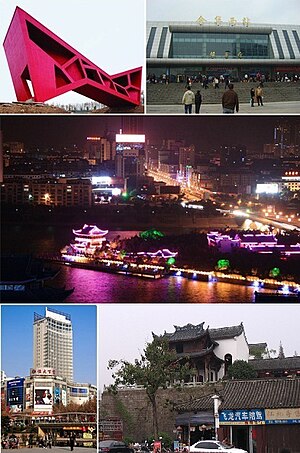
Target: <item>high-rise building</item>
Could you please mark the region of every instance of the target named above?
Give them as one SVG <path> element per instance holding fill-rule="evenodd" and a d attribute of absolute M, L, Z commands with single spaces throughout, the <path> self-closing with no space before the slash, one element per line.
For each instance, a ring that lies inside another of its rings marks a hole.
<path fill-rule="evenodd" d="M 112 159 L 111 144 L 105 137 L 95 136 L 87 137 L 86 142 L 85 151 L 84 155 L 91 165 L 101 164 L 105 161 Z"/>
<path fill-rule="evenodd" d="M 123 178 L 135 177 L 136 178 L 145 176 L 145 134 L 116 134 L 116 156 L 115 160 L 116 168 L 116 176 Z"/>
<path fill-rule="evenodd" d="M 50 368 L 55 369 L 55 374 L 64 378 L 69 381 L 73 381 L 73 337 L 72 324 L 70 315 L 46 307 L 44 316 L 34 313 L 33 334 L 33 365 L 34 369 Z"/>

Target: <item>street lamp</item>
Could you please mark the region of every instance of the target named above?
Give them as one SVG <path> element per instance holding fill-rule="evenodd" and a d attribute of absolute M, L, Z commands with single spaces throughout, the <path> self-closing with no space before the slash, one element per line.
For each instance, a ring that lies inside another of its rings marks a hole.
<path fill-rule="evenodd" d="M 219 407 L 221 403 L 221 401 L 220 396 L 216 395 L 213 395 L 212 398 L 214 401 L 214 420 L 215 436 L 215 440 L 218 440 L 219 419 Z"/>

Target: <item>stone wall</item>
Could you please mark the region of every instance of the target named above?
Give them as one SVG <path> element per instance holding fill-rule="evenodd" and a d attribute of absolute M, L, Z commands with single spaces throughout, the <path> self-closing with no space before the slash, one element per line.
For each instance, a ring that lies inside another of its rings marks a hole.
<path fill-rule="evenodd" d="M 136 389 L 121 389 L 115 396 L 106 390 L 102 393 L 102 397 L 100 403 L 100 417 L 118 417 L 123 420 L 124 428 L 124 437 L 132 437 L 134 441 L 141 442 L 153 434 L 153 421 L 151 404 L 146 394 L 144 389 L 134 388 Z M 205 395 L 218 393 L 222 389 L 224 384 L 222 382 L 205 384 L 193 387 L 180 387 L 179 389 L 171 388 L 159 390 L 157 397 L 157 402 L 159 418 L 159 431 L 167 433 L 174 439 L 175 419 L 177 413 L 174 409 L 175 405 L 191 401 Z"/>

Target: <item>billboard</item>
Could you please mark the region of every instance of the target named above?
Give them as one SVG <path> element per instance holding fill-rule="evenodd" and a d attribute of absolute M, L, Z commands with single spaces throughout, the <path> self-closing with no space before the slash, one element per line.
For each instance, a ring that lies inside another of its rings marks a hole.
<path fill-rule="evenodd" d="M 61 393 L 62 397 L 61 395 L 62 401 L 62 403 L 65 407 L 67 404 L 67 394 L 66 389 L 62 389 Z"/>
<path fill-rule="evenodd" d="M 145 143 L 145 135 L 143 134 L 116 134 L 116 143 Z"/>
<path fill-rule="evenodd" d="M 277 194 L 279 191 L 279 187 L 278 183 L 260 183 L 262 184 L 257 184 L 256 189 L 256 193 L 259 194 Z"/>
<path fill-rule="evenodd" d="M 25 379 L 23 378 L 18 378 L 20 379 L 16 379 L 8 381 L 7 382 L 7 406 L 10 408 L 12 412 L 19 412 L 23 411 L 24 407 L 24 383 Z"/>
<path fill-rule="evenodd" d="M 32 408 L 33 404 L 33 389 L 32 385 L 26 387 L 25 397 L 26 403 L 25 402 L 26 409 L 31 408 Z"/>
<path fill-rule="evenodd" d="M 34 390 L 34 410 L 41 411 L 50 411 L 52 410 L 53 402 L 52 387 L 35 387 Z"/>
<path fill-rule="evenodd" d="M 55 385 L 54 392 L 54 404 L 60 404 L 61 402 L 61 388 L 57 385 Z"/>
<path fill-rule="evenodd" d="M 87 396 L 88 394 L 88 388 L 86 387 L 71 387 L 70 390 L 70 395 L 75 396 L 83 396 L 81 395 Z"/>

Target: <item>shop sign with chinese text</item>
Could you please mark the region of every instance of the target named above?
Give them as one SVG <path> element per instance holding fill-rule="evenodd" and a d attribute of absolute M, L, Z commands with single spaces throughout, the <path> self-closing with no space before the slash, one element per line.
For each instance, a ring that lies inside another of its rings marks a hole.
<path fill-rule="evenodd" d="M 265 424 L 265 409 L 256 409 L 246 410 L 242 409 L 240 410 L 224 410 L 220 412 L 219 419 L 220 425 L 232 425 L 230 424 L 239 425 L 252 425 Z"/>

